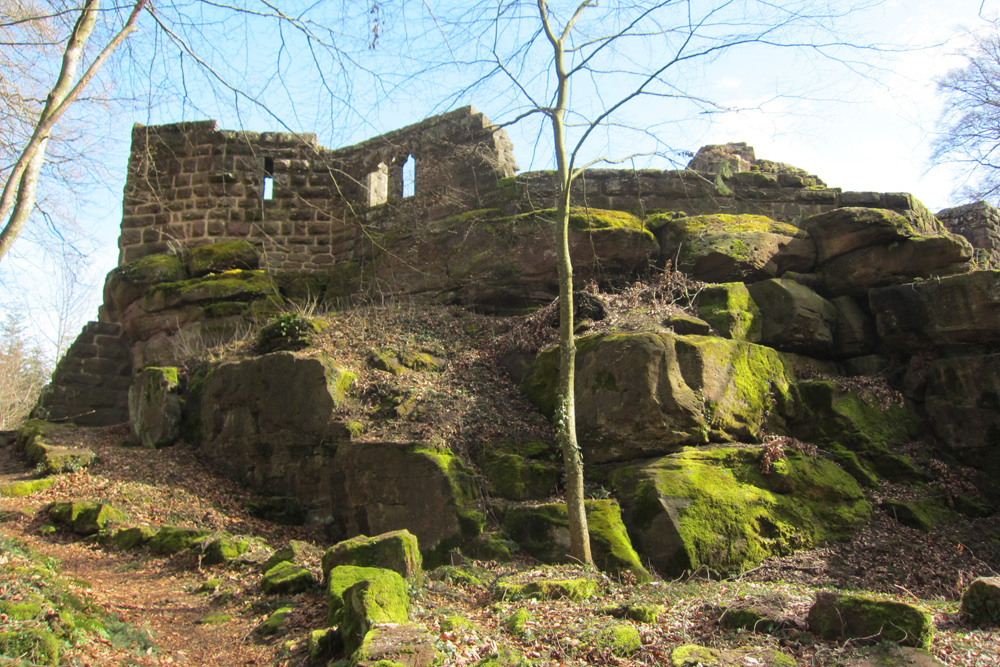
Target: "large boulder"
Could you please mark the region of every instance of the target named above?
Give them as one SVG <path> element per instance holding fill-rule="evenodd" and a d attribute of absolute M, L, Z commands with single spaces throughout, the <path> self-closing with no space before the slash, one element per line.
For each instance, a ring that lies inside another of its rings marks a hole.
<path fill-rule="evenodd" d="M 334 458 L 322 472 L 331 485 L 333 514 L 331 528 L 343 535 L 376 534 L 405 529 L 417 537 L 426 561 L 433 566 L 445 563 L 451 549 L 458 548 L 480 535 L 485 518 L 476 508 L 478 486 L 472 471 L 448 449 L 430 447 L 422 444 L 380 442 L 346 443 L 338 444 Z"/>
<path fill-rule="evenodd" d="M 346 398 L 355 375 L 337 367 L 322 357 L 299 358 L 290 353 L 282 352 L 216 365 L 189 380 L 185 426 L 189 438 L 198 444 L 201 456 L 213 467 L 263 493 L 298 497 L 305 504 L 311 520 L 327 520 L 331 512 L 331 477 L 327 469 L 334 455 L 334 444 L 349 439 L 347 427 L 331 418 L 334 408 Z"/>
<path fill-rule="evenodd" d="M 932 615 L 925 610 L 910 604 L 861 595 L 844 595 L 832 592 L 821 592 L 808 614 L 808 622 L 810 630 L 821 637 L 830 640 L 844 639 L 888 641 L 914 647 L 927 648 L 933 635 Z"/>
<path fill-rule="evenodd" d="M 709 285 L 698 291 L 694 300 L 694 305 L 700 318 L 709 323 L 714 330 L 722 337 L 751 342 L 759 342 L 761 333 L 761 322 L 760 311 L 745 284 L 741 282 L 726 283 Z"/>
<path fill-rule="evenodd" d="M 376 262 L 372 277 L 389 286 L 391 290 L 408 294 L 438 294 L 442 299 L 489 310 L 519 308 L 549 300 L 558 294 L 557 257 L 553 243 L 556 225 L 554 210 L 541 210 L 507 217 L 497 209 L 484 209 L 453 216 L 440 221 L 407 229 L 394 228 L 373 238 L 378 244 L 373 250 Z M 659 255 L 659 245 L 640 219 L 629 213 L 588 208 L 575 208 L 571 210 L 569 247 L 576 278 L 582 283 L 591 280 L 632 279 Z"/>
<path fill-rule="evenodd" d="M 745 214 L 716 214 L 670 219 L 657 226 L 655 233 L 661 249 L 661 262 L 676 261 L 676 268 L 702 281 L 711 282 L 743 281 L 750 282 L 776 277 L 787 271 L 809 272 L 815 261 L 815 248 L 807 233 L 792 225 L 775 221 L 765 216 Z M 657 224 L 658 219 L 654 215 L 651 224 Z"/>
<path fill-rule="evenodd" d="M 751 297 L 760 310 L 761 330 L 760 343 L 786 351 L 823 356 L 832 351 L 838 314 L 837 307 L 807 287 L 789 279 L 771 279 L 748 286 Z"/>
<path fill-rule="evenodd" d="M 1000 577 L 980 577 L 972 582 L 962 595 L 961 611 L 968 616 L 973 623 L 995 627 L 1000 626 Z"/>
<path fill-rule="evenodd" d="M 334 567 L 342 565 L 349 565 L 365 567 L 378 567 L 395 571 L 409 581 L 418 581 L 422 575 L 422 561 L 417 538 L 406 529 L 369 537 L 363 535 L 338 543 L 326 551 L 322 558 L 322 567 L 325 578 Z"/>
<path fill-rule="evenodd" d="M 613 491 L 622 503 L 625 521 L 638 552 L 664 575 L 674 576 L 703 566 L 720 573 L 737 573 L 748 569 L 768 557 L 813 547 L 823 541 L 847 537 L 868 519 L 872 511 L 856 481 L 836 465 L 823 458 L 806 456 L 786 450 L 786 457 L 774 463 L 771 474 L 762 474 L 761 450 L 712 447 L 690 448 L 668 456 L 618 468 L 610 476 Z"/>
<path fill-rule="evenodd" d="M 530 556 L 546 563 L 566 563 L 570 548 L 569 525 L 566 505 L 562 503 L 513 506 L 506 509 L 503 515 L 502 524 L 508 535 Z M 587 500 L 585 506 L 590 538 L 590 545 L 595 564 L 602 570 L 616 574 L 629 570 L 642 583 L 652 578 L 642 564 L 632 545 L 621 517 L 621 511 L 618 503 L 612 500 Z"/>
<path fill-rule="evenodd" d="M 885 344 L 910 352 L 940 346 L 989 344 L 1000 340 L 1000 271 L 977 271 L 961 275 L 872 290 L 869 294 L 869 302 L 876 321 L 877 331 Z"/>
<path fill-rule="evenodd" d="M 1000 441 L 1000 354 L 949 357 L 933 361 L 929 365 L 924 399 L 929 421 L 936 435 L 955 451 L 973 459 L 986 455 L 1000 455 L 997 445 Z"/>
<path fill-rule="evenodd" d="M 809 232 L 817 247 L 817 269 L 830 296 L 845 295 L 863 296 L 870 288 L 909 282 L 918 279 L 964 271 L 973 250 L 965 238 L 949 233 L 937 219 L 922 207 L 902 213 L 885 209 L 844 207 L 813 216 L 802 221 L 801 226 Z"/>
<path fill-rule="evenodd" d="M 627 460 L 665 453 L 683 446 L 717 440 L 754 439 L 768 419 L 778 419 L 787 408 L 789 375 L 781 355 L 773 349 L 744 342 L 705 336 L 684 336 L 663 332 L 604 334 L 581 337 L 577 342 L 576 393 L 577 426 L 585 460 L 596 463 Z M 558 376 L 558 349 L 542 351 L 521 387 L 548 416 L 555 413 Z"/>
<path fill-rule="evenodd" d="M 867 315 L 854 298 L 845 296 L 835 298 L 830 301 L 836 309 L 837 315 L 836 324 L 833 331 L 833 354 L 838 357 L 855 357 L 868 355 L 876 349 L 877 338 L 873 319 Z"/>
<path fill-rule="evenodd" d="M 132 443 L 151 448 L 173 444 L 180 435 L 181 411 L 181 404 L 178 392 L 178 369 L 174 367 L 148 367 L 136 373 L 129 391 L 129 418 Z"/>

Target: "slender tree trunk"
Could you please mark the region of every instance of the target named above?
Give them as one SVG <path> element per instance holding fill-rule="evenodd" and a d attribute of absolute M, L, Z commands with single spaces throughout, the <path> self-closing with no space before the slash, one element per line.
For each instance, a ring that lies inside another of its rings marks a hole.
<path fill-rule="evenodd" d="M 574 332 L 573 285 L 573 273 L 569 244 L 569 215 L 572 172 L 567 155 L 564 123 L 569 81 L 564 65 L 564 41 L 577 17 L 588 2 L 582 4 L 559 37 L 555 36 L 549 24 L 545 0 L 538 0 L 540 15 L 547 36 L 553 47 L 558 86 L 556 106 L 550 111 L 559 182 L 556 223 L 556 242 L 558 265 L 560 333 L 560 362 L 557 416 L 557 439 L 562 450 L 566 482 L 566 499 L 569 527 L 571 556 L 583 564 L 593 565 L 584 499 L 584 477 L 582 453 L 577 440 L 575 410 L 575 362 L 576 352 Z"/>

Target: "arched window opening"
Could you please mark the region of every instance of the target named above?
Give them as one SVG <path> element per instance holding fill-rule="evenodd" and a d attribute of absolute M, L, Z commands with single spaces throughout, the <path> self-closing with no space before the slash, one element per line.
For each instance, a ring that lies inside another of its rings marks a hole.
<path fill-rule="evenodd" d="M 402 195 L 404 199 L 415 195 L 416 171 L 416 159 L 410 154 L 402 165 Z"/>
<path fill-rule="evenodd" d="M 389 172 L 386 163 L 379 163 L 377 170 L 367 175 L 366 183 L 367 197 L 367 202 L 369 206 L 377 206 L 385 203 L 388 198 Z"/>

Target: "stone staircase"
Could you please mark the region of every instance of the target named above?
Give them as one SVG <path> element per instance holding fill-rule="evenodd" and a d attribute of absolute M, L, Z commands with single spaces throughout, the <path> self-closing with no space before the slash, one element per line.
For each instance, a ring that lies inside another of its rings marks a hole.
<path fill-rule="evenodd" d="M 32 417 L 55 421 L 69 421 L 80 425 L 97 426 L 115 424 L 128 421 L 128 391 L 131 381 L 132 370 L 127 340 L 120 324 L 108 322 L 89 322 L 58 364 L 49 385 L 44 389 Z"/>

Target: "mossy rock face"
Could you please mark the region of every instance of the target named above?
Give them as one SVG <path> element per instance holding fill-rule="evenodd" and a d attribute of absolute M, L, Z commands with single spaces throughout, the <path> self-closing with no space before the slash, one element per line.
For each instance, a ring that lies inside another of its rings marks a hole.
<path fill-rule="evenodd" d="M 147 526 L 140 526 L 119 530 L 114 533 L 112 540 L 116 547 L 122 550 L 129 550 L 146 545 L 157 532 L 157 529 Z"/>
<path fill-rule="evenodd" d="M 143 298 L 142 303 L 143 310 L 148 313 L 175 309 L 191 305 L 222 301 L 251 301 L 278 293 L 277 289 L 269 274 L 264 271 L 234 270 L 176 282 L 159 283 L 150 288 Z"/>
<path fill-rule="evenodd" d="M 562 471 L 561 464 L 557 462 L 557 452 L 554 446 L 538 442 L 530 443 L 502 443 L 498 445 L 484 445 L 475 455 L 476 462 L 491 484 L 496 494 L 505 499 L 517 501 L 548 498 L 561 479 Z"/>
<path fill-rule="evenodd" d="M 419 550 L 417 538 L 408 531 L 404 529 L 372 537 L 360 536 L 339 543 L 327 550 L 322 559 L 322 567 L 325 579 L 333 568 L 343 565 L 383 568 L 395 571 L 409 581 L 418 581 L 422 576 L 422 557 Z"/>
<path fill-rule="evenodd" d="M 249 538 L 225 535 L 203 542 L 201 563 L 205 565 L 213 565 L 229 563 L 239 558 L 251 550 L 252 543 Z"/>
<path fill-rule="evenodd" d="M 257 333 L 257 344 L 259 352 L 263 354 L 280 351 L 295 351 L 307 348 L 314 344 L 316 335 L 322 331 L 321 321 L 291 313 L 287 313 L 274 318 Z"/>
<path fill-rule="evenodd" d="M 615 470 L 610 477 L 615 495 L 622 501 L 626 522 L 638 552 L 666 576 L 674 576 L 703 566 L 720 573 L 737 573 L 753 567 L 767 557 L 810 548 L 825 540 L 847 538 L 871 516 L 871 509 L 856 481 L 831 461 L 790 451 L 774 465 L 770 475 L 762 475 L 760 450 L 721 448 L 690 448 L 676 454 Z"/>
<path fill-rule="evenodd" d="M 344 604 L 344 592 L 353 585 L 368 578 L 378 578 L 382 570 L 378 568 L 351 566 L 338 566 L 329 571 L 326 575 L 326 590 L 328 601 L 328 625 L 337 626 L 341 623 Z"/>
<path fill-rule="evenodd" d="M 928 532 L 936 525 L 945 519 L 949 513 L 947 507 L 935 498 L 924 498 L 919 500 L 905 501 L 891 499 L 882 503 L 880 508 L 901 524 L 918 529 L 924 532 Z"/>
<path fill-rule="evenodd" d="M 588 578 L 561 580 L 537 580 L 527 583 L 501 582 L 497 585 L 495 594 L 498 599 L 503 600 L 538 599 L 548 600 L 565 599 L 580 601 L 588 599 L 596 595 L 598 591 L 598 586 L 595 580 Z"/>
<path fill-rule="evenodd" d="M 167 254 L 155 254 L 142 257 L 117 268 L 109 272 L 104 289 L 104 303 L 118 313 L 123 312 L 127 306 L 142 296 L 150 286 L 159 283 L 183 281 L 188 277 L 183 263 L 178 256 Z"/>
<path fill-rule="evenodd" d="M 353 654 L 362 644 L 373 625 L 385 623 L 403 624 L 409 620 L 409 595 L 406 582 L 399 574 L 390 570 L 371 568 L 364 568 L 375 571 L 344 590 L 342 596 L 343 606 L 339 628 L 344 640 L 345 649 L 349 655 Z"/>
<path fill-rule="evenodd" d="M 172 526 L 162 526 L 155 534 L 150 537 L 147 544 L 152 552 L 159 555 L 172 555 L 191 548 L 204 538 L 212 534 L 209 530 Z"/>
<path fill-rule="evenodd" d="M 55 484 L 56 479 L 52 477 L 11 483 L 0 486 L 0 498 L 4 497 L 9 498 L 25 497 L 44 490 Z"/>
<path fill-rule="evenodd" d="M 791 411 L 790 376 L 781 355 L 773 349 L 744 342 L 705 336 L 682 336 L 666 332 L 598 334 L 577 339 L 576 397 L 577 427 L 585 461 L 595 463 L 631 460 L 675 451 L 681 447 L 715 441 L 754 440 L 766 423 L 779 428 L 785 414 Z M 551 348 L 541 352 L 520 387 L 546 415 L 555 415 L 558 379 L 558 349 Z"/>
<path fill-rule="evenodd" d="M 905 456 L 893 453 L 892 449 L 909 442 L 919 434 L 920 422 L 915 413 L 905 405 L 898 403 L 887 404 L 868 390 L 847 388 L 829 380 L 809 380 L 795 384 L 798 410 L 791 428 L 792 434 L 803 440 L 823 445 L 837 445 L 855 452 L 866 467 L 893 481 L 911 481 L 924 479 L 925 475 Z"/>
<path fill-rule="evenodd" d="M 834 304 L 820 296 L 810 288 L 788 279 L 771 279 L 749 285 L 748 290 L 760 311 L 761 331 L 760 343 L 782 350 L 817 356 L 827 356 L 833 351 L 834 335 L 838 318 L 838 310 Z"/>
<path fill-rule="evenodd" d="M 193 277 L 199 277 L 212 273 L 217 273 L 237 269 L 245 269 L 250 270 L 257 269 L 259 265 L 259 257 L 257 249 L 250 243 L 244 240 L 233 240 L 224 242 L 205 245 L 194 248 L 188 250 L 185 264 L 189 274 Z"/>
<path fill-rule="evenodd" d="M 860 207 L 841 207 L 827 212 L 808 217 L 799 226 L 808 231 L 817 248 L 817 262 L 823 264 L 836 257 L 867 247 L 892 243 L 921 236 L 944 235 L 948 230 L 932 215 L 919 215 L 913 212 L 901 213 L 892 210 Z"/>
<path fill-rule="evenodd" d="M 60 648 L 59 641 L 52 632 L 35 628 L 26 628 L 17 630 L 0 630 L 0 656 L 16 660 L 15 664 L 20 664 L 17 660 L 26 658 L 32 665 L 59 665 Z"/>
<path fill-rule="evenodd" d="M 262 588 L 266 594 L 279 594 L 292 595 L 312 589 L 317 585 L 316 577 L 307 568 L 286 561 L 282 561 L 265 572 L 261 581 Z"/>
<path fill-rule="evenodd" d="M 278 609 L 271 613 L 265 621 L 260 625 L 256 629 L 259 634 L 266 636 L 285 634 L 288 630 L 287 622 L 294 609 L 286 606 Z"/>
<path fill-rule="evenodd" d="M 742 281 L 751 282 L 775 277 L 787 271 L 807 272 L 812 270 L 815 260 L 815 248 L 808 234 L 797 227 L 759 215 L 741 214 L 714 214 L 680 218 L 662 219 L 655 215 L 650 217 L 648 224 L 657 225 L 656 236 L 661 248 L 661 262 L 677 261 L 677 268 L 699 280 L 710 282 Z"/>
<path fill-rule="evenodd" d="M 709 323 L 718 334 L 722 337 L 754 343 L 760 341 L 761 331 L 761 322 L 760 311 L 743 282 L 732 282 L 722 284 L 708 285 L 695 296 L 694 305 L 700 318 Z"/>
<path fill-rule="evenodd" d="M 430 667 L 437 664 L 437 651 L 434 645 L 434 637 L 429 634 L 425 628 L 404 624 L 376 626 L 366 633 L 361 644 L 351 656 L 351 664 L 355 666 L 386 667 Z"/>
<path fill-rule="evenodd" d="M 982 577 L 973 581 L 963 593 L 961 604 L 961 611 L 968 616 L 974 624 L 996 627 L 1000 626 L 1000 577 Z"/>
<path fill-rule="evenodd" d="M 902 645 L 924 648 L 928 648 L 933 632 L 932 616 L 925 610 L 910 604 L 859 595 L 842 595 L 830 592 L 821 592 L 809 612 L 808 623 L 811 631 L 824 639 L 861 639 L 889 641 Z"/>
<path fill-rule="evenodd" d="M 147 367 L 137 373 L 129 390 L 129 418 L 132 443 L 150 448 L 156 448 L 174 443 L 180 435 L 181 411 L 181 400 L 177 392 L 179 385 L 179 375 L 177 367 Z"/>
<path fill-rule="evenodd" d="M 546 563 L 567 563 L 569 550 L 568 514 L 564 503 L 551 503 L 537 506 L 516 506 L 508 508 L 503 517 L 502 524 L 508 534 L 528 554 Z M 587 500 L 585 505 L 590 537 L 591 549 L 595 564 L 602 570 L 616 574 L 630 571 L 640 583 L 651 580 L 650 574 L 643 566 L 633 547 L 621 518 L 621 511 L 616 500 Z"/>
<path fill-rule="evenodd" d="M 107 504 L 92 502 L 61 502 L 50 505 L 48 509 L 48 515 L 54 522 L 70 528 L 73 532 L 79 535 L 92 535 L 105 531 L 115 524 L 126 521 L 128 517 L 122 512 Z"/>

